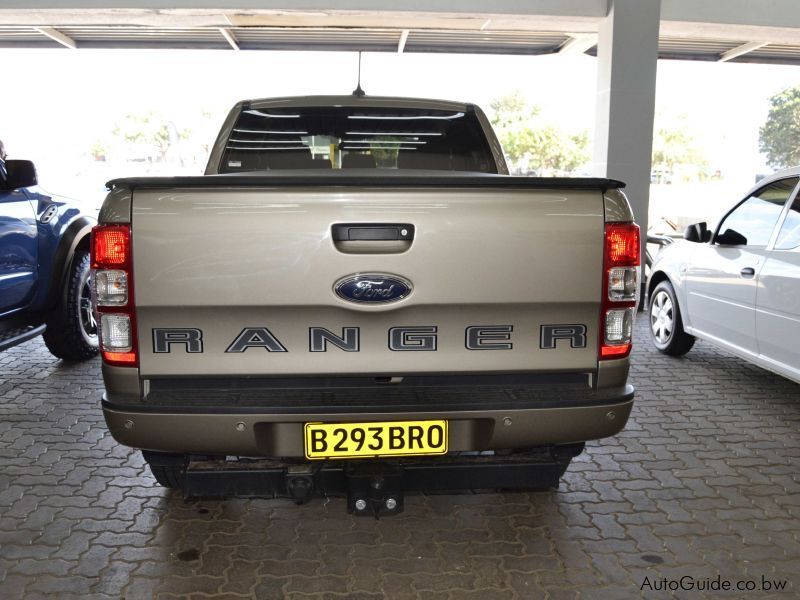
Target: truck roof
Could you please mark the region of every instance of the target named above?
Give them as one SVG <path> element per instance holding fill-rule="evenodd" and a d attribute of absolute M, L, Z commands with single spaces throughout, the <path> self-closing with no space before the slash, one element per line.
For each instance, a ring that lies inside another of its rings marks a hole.
<path fill-rule="evenodd" d="M 239 104 L 253 108 L 303 107 L 318 106 L 339 106 L 358 107 L 358 106 L 431 109 L 462 111 L 470 109 L 473 105 L 469 103 L 432 99 L 382 96 L 358 96 L 352 95 L 320 95 L 254 99 L 243 101 Z"/>

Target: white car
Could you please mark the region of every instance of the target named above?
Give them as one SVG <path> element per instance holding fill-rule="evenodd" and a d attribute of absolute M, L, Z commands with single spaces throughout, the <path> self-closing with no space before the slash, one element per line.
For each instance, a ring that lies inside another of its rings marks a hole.
<path fill-rule="evenodd" d="M 663 247 L 654 260 L 648 284 L 650 330 L 653 343 L 662 353 L 681 356 L 691 350 L 696 337 L 708 341 L 764 368 L 800 383 L 800 196 L 800 166 L 776 173 L 761 181 L 721 219 L 715 230 L 708 230 L 705 222 L 689 226 L 684 235 L 686 239 Z"/>

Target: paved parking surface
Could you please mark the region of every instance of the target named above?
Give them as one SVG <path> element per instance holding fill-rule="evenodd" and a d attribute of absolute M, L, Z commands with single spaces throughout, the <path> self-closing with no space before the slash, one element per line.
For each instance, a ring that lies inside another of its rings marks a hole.
<path fill-rule="evenodd" d="M 122 598 L 222 597 L 235 598 L 568 598 L 705 597 L 706 591 L 658 591 L 666 578 L 696 585 L 756 585 L 755 592 L 732 591 L 726 597 L 800 597 L 800 387 L 700 343 L 684 360 L 666 358 L 650 350 L 640 321 L 632 376 L 638 392 L 633 418 L 621 436 L 588 445 L 587 452 L 574 463 L 559 490 L 550 492 L 407 497 L 404 515 L 379 521 L 348 516 L 341 498 L 298 507 L 285 500 L 183 501 L 180 496 L 155 486 L 138 454 L 116 444 L 106 432 L 98 406 L 101 389 L 98 362 L 75 366 L 55 361 L 36 340 L 0 355 L 0 598 Z M 788 586 L 784 593 L 760 591 L 765 580 Z"/>

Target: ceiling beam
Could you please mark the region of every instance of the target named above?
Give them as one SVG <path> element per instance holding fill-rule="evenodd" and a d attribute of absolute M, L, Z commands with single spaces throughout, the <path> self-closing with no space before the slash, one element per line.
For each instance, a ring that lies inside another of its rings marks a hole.
<path fill-rule="evenodd" d="M 234 13 L 248 11 L 318 14 L 322 13 L 379 11 L 464 14 L 470 15 L 483 14 L 575 16 L 601 18 L 608 12 L 608 0 L 493 0 L 490 4 L 483 0 L 443 0 L 433 3 L 428 0 L 406 0 L 400 7 L 395 0 L 294 0 L 290 2 L 283 0 L 139 0 L 135 2 L 127 0 L 17 0 L 3 0 L 2 9 L 37 12 L 56 9 L 80 9 L 114 11 L 148 10 L 155 12 L 199 12 Z M 788 3 L 795 0 L 781 0 Z"/>
<path fill-rule="evenodd" d="M 560 46 L 557 52 L 559 54 L 582 54 L 598 44 L 598 34 L 570 34 L 570 38 Z"/>
<path fill-rule="evenodd" d="M 51 27 L 33 27 L 36 31 L 64 46 L 71 49 L 76 49 L 77 45 L 76 41 L 68 36 L 62 33 L 56 29 Z"/>
<path fill-rule="evenodd" d="M 403 53 L 410 31 L 407 29 L 403 29 L 399 38 L 397 52 L 399 53 Z"/>
<path fill-rule="evenodd" d="M 222 27 L 224 28 L 218 28 L 220 33 L 225 39 L 234 51 L 239 51 L 240 49 L 238 42 L 233 33 L 229 29 Z"/>
<path fill-rule="evenodd" d="M 718 62 L 726 62 L 738 57 L 744 55 L 767 45 L 767 42 L 748 42 L 725 52 L 720 55 Z"/>

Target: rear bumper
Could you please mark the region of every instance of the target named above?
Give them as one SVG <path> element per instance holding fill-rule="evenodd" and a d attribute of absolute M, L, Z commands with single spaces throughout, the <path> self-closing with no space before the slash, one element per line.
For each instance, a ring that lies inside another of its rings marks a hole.
<path fill-rule="evenodd" d="M 199 402 L 190 406 L 171 394 L 171 405 L 163 401 L 157 404 L 120 405 L 103 399 L 103 412 L 110 431 L 117 441 L 127 446 L 163 452 L 264 457 L 303 457 L 303 424 L 307 422 L 362 422 L 408 420 L 444 419 L 449 420 L 449 447 L 451 451 L 471 451 L 526 448 L 536 446 L 576 443 L 615 435 L 625 426 L 633 404 L 634 387 L 627 385 L 618 388 L 599 390 L 569 388 L 555 391 L 548 386 L 454 388 L 449 395 L 445 389 L 409 391 L 387 403 L 376 397 L 371 408 L 342 391 L 289 390 L 283 402 L 276 402 L 273 392 L 270 407 L 253 402 L 236 403 L 224 398 L 225 392 L 219 390 L 217 404 Z M 337 402 L 337 393 L 350 398 L 351 402 Z M 299 397 L 307 399 L 301 406 L 293 401 Z"/>

